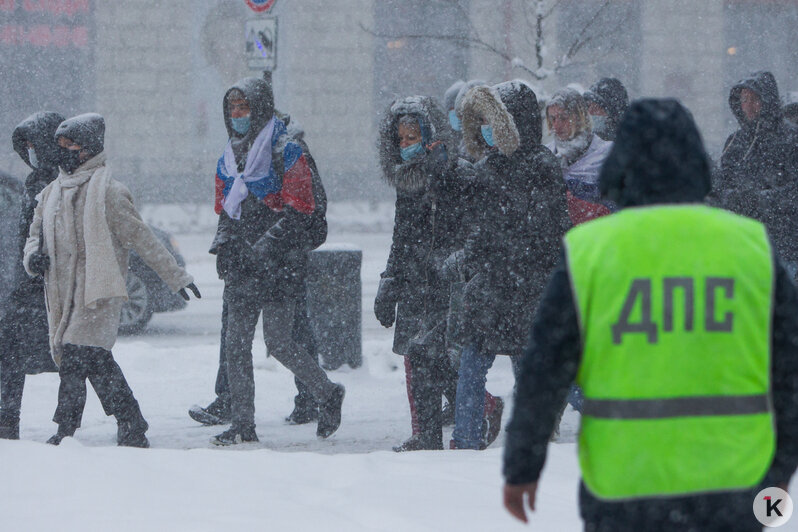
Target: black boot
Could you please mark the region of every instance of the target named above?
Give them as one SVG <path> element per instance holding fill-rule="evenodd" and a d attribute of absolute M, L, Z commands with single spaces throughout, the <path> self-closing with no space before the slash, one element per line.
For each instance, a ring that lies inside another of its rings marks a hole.
<path fill-rule="evenodd" d="M 402 452 L 426 450 L 443 450 L 442 438 L 438 437 L 426 437 L 422 434 L 417 434 L 408 439 L 400 445 L 392 447 L 393 451 L 398 452 Z"/>
<path fill-rule="evenodd" d="M 319 418 L 316 435 L 320 438 L 326 438 L 330 436 L 339 428 L 341 421 L 341 415 L 342 405 L 345 394 L 345 389 L 343 385 L 339 384 L 335 384 L 335 390 L 329 399 L 319 407 Z"/>
<path fill-rule="evenodd" d="M 59 427 L 56 434 L 55 434 L 48 439 L 46 443 L 53 445 L 59 445 L 64 438 L 74 436 L 76 429 L 69 428 L 59 425 Z"/>
<path fill-rule="evenodd" d="M 301 393 L 300 393 L 295 396 L 295 405 L 293 411 L 285 419 L 285 421 L 292 425 L 300 425 L 319 420 L 319 410 L 318 405 L 311 395 L 308 399 L 308 397 Z"/>
<path fill-rule="evenodd" d="M 204 408 L 198 405 L 192 406 L 188 413 L 191 418 L 204 425 L 222 425 L 230 423 L 231 417 L 230 407 L 227 401 L 222 400 L 219 396 L 214 401 Z"/>
<path fill-rule="evenodd" d="M 3 412 L 0 415 L 0 439 L 19 440 L 19 414 L 13 415 Z"/>
<path fill-rule="evenodd" d="M 231 428 L 224 432 L 215 436 L 211 439 L 211 443 L 218 446 L 227 446 L 245 443 L 252 443 L 259 442 L 254 426 L 239 427 L 233 426 Z"/>
<path fill-rule="evenodd" d="M 145 435 L 148 428 L 148 424 L 137 407 L 133 413 L 128 417 L 116 420 L 118 424 L 117 441 L 118 446 L 122 446 L 142 448 L 149 448 L 149 443 Z"/>

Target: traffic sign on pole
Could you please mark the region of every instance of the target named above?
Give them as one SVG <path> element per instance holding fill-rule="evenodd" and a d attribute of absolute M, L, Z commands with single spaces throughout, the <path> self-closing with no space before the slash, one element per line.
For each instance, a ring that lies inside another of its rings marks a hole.
<path fill-rule="evenodd" d="M 276 69 L 277 55 L 277 17 L 267 17 L 265 18 L 250 19 L 246 21 L 245 31 L 246 41 L 246 54 L 247 66 L 251 69 L 272 71 Z"/>
<path fill-rule="evenodd" d="M 246 0 L 247 5 L 254 11 L 257 13 L 268 13 L 272 8 L 276 2 L 276 0 Z"/>

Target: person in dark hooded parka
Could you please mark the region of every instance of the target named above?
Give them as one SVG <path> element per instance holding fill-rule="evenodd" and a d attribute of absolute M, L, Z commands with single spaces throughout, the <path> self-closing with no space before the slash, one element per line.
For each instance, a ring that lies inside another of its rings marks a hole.
<path fill-rule="evenodd" d="M 258 317 L 263 314 L 264 337 L 270 355 L 286 367 L 306 385 L 319 403 L 318 437 L 327 438 L 340 426 L 344 387 L 331 382 L 319 364 L 292 335 L 297 302 L 305 286 L 309 250 L 318 247 L 315 212 L 322 208 L 320 191 L 313 188 L 313 174 L 301 144 L 287 134 L 285 123 L 275 114 L 271 85 L 262 79 L 245 77 L 227 91 L 223 99 L 223 114 L 230 140 L 217 165 L 216 192 L 216 212 L 220 214 L 217 232 L 210 251 L 217 256 L 217 269 L 225 283 L 224 300 L 228 310 L 224 343 L 231 400 L 231 428 L 212 439 L 213 444 L 226 445 L 258 441 L 255 431 L 254 380 L 251 348 Z"/>
<path fill-rule="evenodd" d="M 541 145 L 542 125 L 536 96 L 530 87 L 522 81 L 508 81 L 492 87 L 478 86 L 465 95 L 462 105 L 464 142 L 468 150 L 478 161 L 475 165 L 478 191 L 476 197 L 479 215 L 472 226 L 465 247 L 466 268 L 475 274 L 466 287 L 464 298 L 466 310 L 463 330 L 468 332 L 460 362 L 455 427 L 452 444 L 454 448 L 479 449 L 486 447 L 481 425 L 486 376 L 497 354 L 519 356 L 525 344 L 537 300 L 556 261 L 559 241 L 568 227 L 565 186 L 558 161 L 548 149 Z"/>
<path fill-rule="evenodd" d="M 603 168 L 600 180 L 602 193 L 622 208 L 618 213 L 583 224 L 567 234 L 559 260 L 541 300 L 521 366 L 504 452 L 504 505 L 512 515 L 525 522 L 527 505 L 532 511 L 550 436 L 570 385 L 577 377 L 586 394 L 578 445 L 582 475 L 579 500 L 586 531 L 680 530 L 761 530 L 751 506 L 757 492 L 765 486 L 787 486 L 798 461 L 798 303 L 795 287 L 769 243 L 764 227 L 753 220 L 701 204 L 710 189 L 710 163 L 692 116 L 674 99 L 634 101 L 622 122 L 615 144 Z M 714 297 L 692 285 L 730 275 L 734 292 L 717 290 Z M 695 313 L 661 304 L 669 280 L 677 288 L 674 305 L 695 304 Z M 738 394 L 751 397 L 754 405 L 737 405 Z M 703 314 L 714 299 L 718 317 Z M 641 288 L 633 302 L 636 312 L 628 304 L 635 285 Z M 753 305 L 747 297 L 754 291 L 762 297 Z M 722 320 L 729 327 L 714 327 Z"/>
<path fill-rule="evenodd" d="M 446 318 L 449 305 L 449 281 L 444 271 L 444 263 L 451 254 L 463 246 L 465 236 L 463 218 L 468 215 L 467 199 L 463 185 L 456 174 L 457 146 L 444 114 L 430 97 L 412 96 L 391 103 L 380 129 L 379 155 L 384 178 L 396 191 L 396 206 L 392 245 L 386 268 L 382 273 L 374 308 L 376 316 L 383 326 L 390 327 L 396 322 L 393 351 L 404 356 L 411 413 L 417 424 L 412 437 L 393 450 L 404 451 L 442 449 L 442 392 L 448 386 L 456 389 L 457 372 L 447 355 L 445 346 Z"/>
<path fill-rule="evenodd" d="M 42 278 L 30 278 L 21 267 L 24 247 L 36 202 L 35 198 L 58 174 L 58 149 L 54 135 L 58 125 L 65 119 L 55 112 L 38 112 L 23 120 L 15 129 L 12 135 L 13 148 L 33 171 L 26 177 L 19 221 L 19 227 L 16 250 L 19 265 L 14 272 L 14 286 L 5 306 L 0 324 L 0 438 L 19 439 L 19 420 L 25 375 L 58 370 L 50 356 L 43 282 Z"/>
<path fill-rule="evenodd" d="M 721 158 L 719 178 L 714 193 L 722 207 L 763 222 L 782 258 L 794 272 L 798 266 L 798 216 L 795 209 L 798 204 L 798 128 L 784 119 L 776 80 L 770 72 L 758 72 L 736 84 L 731 90 L 728 104 L 741 127 L 727 139 Z"/>
<path fill-rule="evenodd" d="M 618 126 L 629 105 L 629 98 L 626 90 L 622 83 L 617 78 L 601 78 L 584 93 L 583 97 L 588 104 L 588 110 L 592 124 L 592 131 L 605 141 L 613 141 L 617 133 Z"/>

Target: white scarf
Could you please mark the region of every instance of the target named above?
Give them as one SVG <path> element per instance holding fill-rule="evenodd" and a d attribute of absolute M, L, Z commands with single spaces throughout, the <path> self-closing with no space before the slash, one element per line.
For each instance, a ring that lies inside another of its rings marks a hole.
<path fill-rule="evenodd" d="M 272 161 L 272 138 L 275 126 L 275 120 L 273 116 L 255 139 L 247 155 L 244 171 L 239 174 L 232 147 L 232 143 L 228 142 L 224 155 L 224 165 L 229 176 L 235 176 L 234 182 L 229 192 L 221 203 L 225 211 L 233 220 L 239 220 L 241 216 L 241 204 L 249 193 L 246 183 L 257 181 L 270 174 Z"/>

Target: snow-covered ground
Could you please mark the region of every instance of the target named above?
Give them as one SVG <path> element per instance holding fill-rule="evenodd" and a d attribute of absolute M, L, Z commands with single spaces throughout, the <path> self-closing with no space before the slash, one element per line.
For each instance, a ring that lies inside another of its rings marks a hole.
<path fill-rule="evenodd" d="M 116 423 L 105 416 L 95 395 L 90 391 L 82 428 L 58 448 L 43 443 L 56 429 L 50 418 L 55 407 L 58 383 L 56 374 L 28 377 L 23 404 L 20 442 L 0 440 L 0 531 L 215 531 L 219 530 L 410 531 L 492 531 L 525 529 L 504 511 L 501 504 L 501 437 L 488 451 L 450 451 L 395 454 L 390 448 L 410 435 L 410 425 L 402 362 L 391 350 L 392 331 L 381 328 L 371 311 L 379 274 L 385 263 L 390 243 L 390 209 L 382 205 L 331 205 L 331 243 L 352 243 L 363 249 L 363 366 L 356 370 L 345 367 L 330 374 L 347 388 L 341 429 L 326 442 L 315 438 L 315 425 L 289 426 L 283 420 L 290 411 L 295 390 L 291 374 L 267 355 L 259 331 L 253 349 L 256 371 L 256 422 L 260 442 L 227 449 L 214 448 L 208 440 L 222 429 L 200 426 L 186 415 L 190 405 L 212 401 L 218 354 L 222 285 L 216 276 L 212 257 L 206 252 L 212 238 L 209 217 L 190 223 L 167 209 L 145 209 L 148 220 L 173 231 L 204 298 L 180 312 L 156 315 L 143 335 L 120 338 L 114 352 L 150 424 L 150 450 L 115 447 Z M 574 438 L 577 415 L 568 409 L 561 443 L 552 444 L 530 529 L 550 531 L 581 530 L 576 500 L 578 475 Z M 489 375 L 488 390 L 509 399 L 513 383 L 509 360 L 500 357 Z"/>

